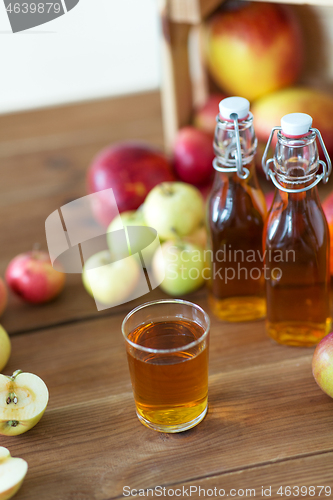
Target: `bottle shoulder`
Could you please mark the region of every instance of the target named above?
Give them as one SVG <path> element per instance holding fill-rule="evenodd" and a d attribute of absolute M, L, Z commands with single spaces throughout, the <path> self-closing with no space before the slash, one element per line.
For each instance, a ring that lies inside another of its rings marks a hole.
<path fill-rule="evenodd" d="M 266 205 L 264 196 L 261 190 L 255 189 L 247 185 L 230 185 L 226 188 L 217 190 L 212 192 L 208 204 L 208 219 L 210 227 L 217 227 L 221 229 L 224 226 L 243 227 L 247 227 L 252 225 L 263 226 L 266 215 Z"/>
<path fill-rule="evenodd" d="M 308 244 L 311 246 L 315 245 L 317 247 L 327 244 L 329 231 L 326 219 L 320 202 L 318 196 L 306 197 L 300 197 L 306 193 L 296 193 L 291 195 L 286 193 L 276 193 L 274 200 L 268 214 L 265 225 L 265 236 L 266 243 L 281 247 L 286 246 L 300 246 Z"/>

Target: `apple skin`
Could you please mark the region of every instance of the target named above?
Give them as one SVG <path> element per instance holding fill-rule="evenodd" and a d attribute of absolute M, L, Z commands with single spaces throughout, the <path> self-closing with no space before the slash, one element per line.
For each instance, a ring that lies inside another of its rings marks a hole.
<path fill-rule="evenodd" d="M 14 496 L 17 493 L 21 486 L 28 470 L 28 465 L 26 461 L 20 458 L 15 458 L 11 457 L 9 450 L 3 447 L 0 447 L 0 479 L 2 475 L 1 469 L 3 468 L 3 475 L 8 482 L 7 476 L 10 467 L 12 473 L 15 469 L 16 482 L 11 481 L 12 485 L 8 489 L 8 483 L 5 491 L 1 484 L 1 478 L 0 481 L 0 500 L 8 500 Z"/>
<path fill-rule="evenodd" d="M 7 333 L 1 325 L 0 328 L 0 373 L 6 365 L 10 357 L 11 351 L 11 344 L 10 339 Z"/>
<path fill-rule="evenodd" d="M 6 270 L 5 277 L 7 284 L 13 292 L 27 302 L 38 304 L 47 302 L 53 299 L 60 294 L 64 287 L 65 281 L 65 274 L 57 271 L 53 268 L 48 253 L 41 251 L 32 251 L 17 256 L 10 262 Z"/>
<path fill-rule="evenodd" d="M 127 211 L 115 217 L 109 226 L 106 233 L 107 242 L 110 252 L 118 259 L 122 259 L 134 254 L 150 245 L 150 244 L 155 237 L 155 232 L 153 232 L 151 228 L 148 228 L 144 218 L 142 208 L 135 211 Z M 112 233 L 115 231 L 123 229 L 126 226 L 139 226 L 146 228 L 143 234 L 128 244 L 126 249 L 121 245 L 117 244 L 119 241 L 117 236 L 115 237 Z M 154 247 L 151 251 L 146 251 L 145 256 L 149 263 L 150 262 L 154 252 Z"/>
<path fill-rule="evenodd" d="M 7 305 L 8 301 L 8 293 L 7 288 L 2 278 L 0 278 L 0 316 L 2 315 Z"/>
<path fill-rule="evenodd" d="M 89 258 L 85 264 L 83 269 L 82 278 L 84 286 L 88 293 L 96 300 L 102 304 L 111 306 L 116 303 L 118 304 L 127 299 L 132 293 L 137 285 L 140 278 L 140 271 L 138 263 L 132 259 L 124 259 L 116 261 L 111 264 L 111 256 L 109 251 L 105 250 L 97 253 Z M 92 281 L 93 285 L 94 293 L 93 293 L 90 282 Z"/>
<path fill-rule="evenodd" d="M 179 241 L 167 241 L 161 245 L 161 248 L 155 253 L 152 263 L 152 269 L 156 278 L 160 283 L 161 277 L 165 276 L 160 286 L 163 291 L 172 296 L 180 296 L 195 291 L 203 285 L 205 278 L 205 270 L 204 253 L 202 247 L 191 243 Z"/>
<path fill-rule="evenodd" d="M 176 137 L 173 150 L 174 166 L 175 171 L 180 180 L 192 184 L 198 184 L 207 183 L 212 176 L 214 172 L 212 163 L 214 158 L 213 139 L 211 135 L 190 125 L 179 130 Z"/>
<path fill-rule="evenodd" d="M 89 169 L 87 177 L 87 187 L 89 195 L 112 187 L 119 213 L 130 210 L 136 210 L 144 201 L 151 188 L 164 181 L 171 181 L 175 179 L 170 162 L 164 154 L 148 145 L 142 143 L 124 142 L 107 148 L 100 152 L 93 161 Z M 114 208 L 105 194 L 101 193 L 94 200 L 92 207 L 94 216 L 106 228 L 116 215 Z"/>
<path fill-rule="evenodd" d="M 219 104 L 222 100 L 226 98 L 227 96 L 223 94 L 211 94 L 208 98 L 204 105 L 196 109 L 193 122 L 195 127 L 211 135 L 212 141 L 214 135 L 216 124 L 216 118 L 219 112 Z"/>
<path fill-rule="evenodd" d="M 332 156 L 333 152 L 333 97 L 331 94 L 306 87 L 294 87 L 275 92 L 256 101 L 251 108 L 254 119 L 254 125 L 258 139 L 266 144 L 273 127 L 280 125 L 281 117 L 287 114 L 296 112 L 307 113 L 313 118 L 313 127 L 319 129 L 324 141 L 329 154 Z M 276 140 L 276 133 L 272 144 L 275 148 Z M 320 147 L 318 147 L 321 158 L 324 159 Z"/>
<path fill-rule="evenodd" d="M 215 13 L 207 22 L 205 26 L 206 48 L 206 64 L 213 78 L 219 87 L 231 95 L 240 95 L 251 101 L 276 90 L 292 84 L 296 81 L 301 71 L 303 60 L 303 46 L 300 28 L 292 10 L 285 5 L 257 2 L 245 2 L 239 5 L 228 5 Z"/>
<path fill-rule="evenodd" d="M 329 229 L 330 239 L 330 273 L 332 277 L 333 275 L 333 193 L 331 193 L 324 201 L 322 205 L 327 221 Z"/>
<path fill-rule="evenodd" d="M 148 195 L 143 206 L 144 217 L 148 226 L 154 228 L 162 239 L 167 240 L 177 236 L 181 237 L 191 234 L 204 219 L 204 205 L 203 198 L 199 190 L 192 185 L 180 182 L 165 182 L 155 187 Z"/>
<path fill-rule="evenodd" d="M 313 375 L 317 383 L 322 390 L 328 395 L 333 398 L 333 333 L 330 333 L 323 338 L 319 343 L 316 348 L 313 356 L 312 365 L 312 369 Z"/>

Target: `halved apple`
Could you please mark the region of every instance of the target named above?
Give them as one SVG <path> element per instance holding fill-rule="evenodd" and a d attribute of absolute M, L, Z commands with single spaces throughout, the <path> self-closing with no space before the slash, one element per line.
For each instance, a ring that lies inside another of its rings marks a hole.
<path fill-rule="evenodd" d="M 0 371 L 4 368 L 8 361 L 11 353 L 11 345 L 9 337 L 7 333 L 1 325 L 0 328 Z"/>
<path fill-rule="evenodd" d="M 9 450 L 3 447 L 0 447 L 0 500 L 7 500 L 14 496 L 17 492 L 21 486 L 26 475 L 28 469 L 28 465 L 26 461 L 20 458 L 15 458 L 11 457 Z"/>
<path fill-rule="evenodd" d="M 37 424 L 42 417 L 48 404 L 49 395 L 48 390 L 43 380 L 33 374 L 25 373 L 18 370 L 11 376 L 0 375 L 0 434 L 13 436 L 21 434 L 29 430 Z"/>

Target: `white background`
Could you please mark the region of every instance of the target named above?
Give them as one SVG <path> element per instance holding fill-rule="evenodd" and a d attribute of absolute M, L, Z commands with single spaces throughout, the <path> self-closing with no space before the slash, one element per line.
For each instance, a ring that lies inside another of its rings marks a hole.
<path fill-rule="evenodd" d="M 66 14 L 48 23 L 20 33 L 12 34 L 3 0 L 0 0 L 0 113 L 43 106 L 127 93 L 157 88 L 160 82 L 159 43 L 159 24 L 156 0 L 80 0 L 77 6 Z"/>

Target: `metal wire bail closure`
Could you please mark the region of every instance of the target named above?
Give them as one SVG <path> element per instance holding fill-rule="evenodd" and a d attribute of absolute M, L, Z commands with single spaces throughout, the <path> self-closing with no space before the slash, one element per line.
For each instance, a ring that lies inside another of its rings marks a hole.
<path fill-rule="evenodd" d="M 319 141 L 327 162 L 327 164 L 323 161 L 319 159 L 319 163 L 322 167 L 324 171 L 320 174 L 317 174 L 315 180 L 308 186 L 304 188 L 296 189 L 290 189 L 286 188 L 279 183 L 276 177 L 276 174 L 272 168 L 271 164 L 275 161 L 272 157 L 266 161 L 269 148 L 271 144 L 275 131 L 283 130 L 281 126 L 277 127 L 273 127 L 268 140 L 262 159 L 262 167 L 267 179 L 270 177 L 274 185 L 280 190 L 289 193 L 297 193 L 306 191 L 311 189 L 317 185 L 322 179 L 325 185 L 326 184 L 332 171 L 332 164 L 329 156 L 324 142 L 320 133 L 318 129 L 312 128 L 309 129 L 309 132 L 314 132 Z"/>
<path fill-rule="evenodd" d="M 240 139 L 238 117 L 238 113 L 233 113 L 229 115 L 233 122 L 235 131 L 236 147 L 235 162 L 236 160 L 236 167 L 225 167 L 221 166 L 215 157 L 213 161 L 213 166 L 215 170 L 222 172 L 237 172 L 238 176 L 242 179 L 247 179 L 250 173 L 249 169 L 243 166 Z"/>

